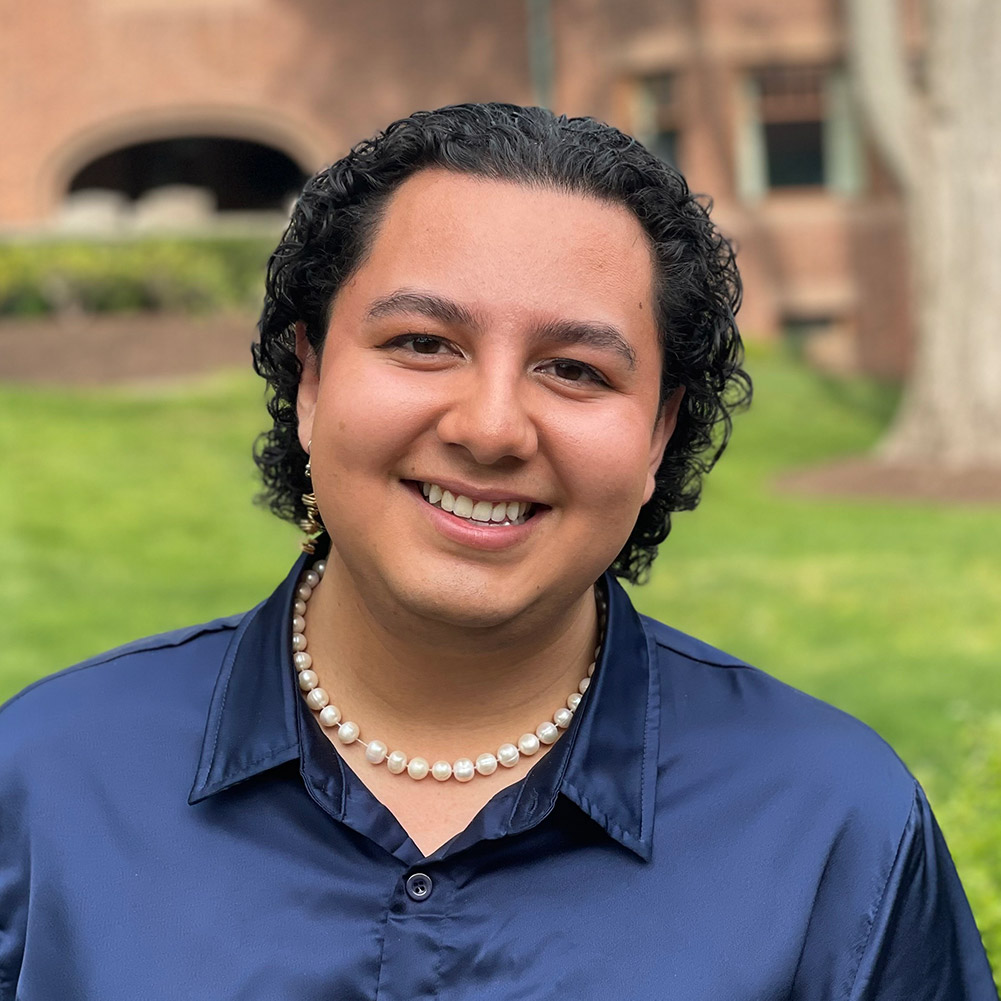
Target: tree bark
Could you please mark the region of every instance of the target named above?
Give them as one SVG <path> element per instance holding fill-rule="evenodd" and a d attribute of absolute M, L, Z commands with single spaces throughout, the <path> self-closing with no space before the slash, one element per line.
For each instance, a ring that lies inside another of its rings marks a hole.
<path fill-rule="evenodd" d="M 964 469 L 988 466 L 1001 467 L 1001 98 L 1001 4 L 996 0 L 924 0 L 928 44 L 923 74 L 910 74 L 903 52 L 896 0 L 847 0 L 857 90 L 874 138 L 899 181 L 905 199 L 918 337 L 913 368 L 898 414 L 877 452 L 887 462 Z"/>

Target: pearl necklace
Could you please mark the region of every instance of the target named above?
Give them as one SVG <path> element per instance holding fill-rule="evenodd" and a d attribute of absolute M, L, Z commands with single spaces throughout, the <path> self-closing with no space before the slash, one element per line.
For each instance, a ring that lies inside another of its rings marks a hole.
<path fill-rule="evenodd" d="M 305 618 L 307 603 L 325 570 L 325 561 L 319 560 L 301 576 L 297 586 L 292 623 L 293 664 L 298 674 L 298 683 L 309 707 L 316 712 L 323 727 L 336 730 L 336 740 L 346 745 L 357 742 L 364 746 L 366 760 L 376 766 L 385 761 L 390 772 L 397 775 L 405 772 L 410 778 L 418 781 L 430 774 L 441 783 L 453 778 L 460 782 L 468 782 L 477 775 L 486 776 L 494 773 L 499 765 L 511 769 L 522 757 L 535 755 L 543 744 L 552 745 L 570 724 L 583 695 L 589 686 L 601 648 L 600 641 L 585 677 L 579 682 L 578 689 L 567 697 L 565 706 L 555 710 L 552 719 L 539 723 L 534 732 L 525 732 L 516 743 L 503 743 L 495 753 L 483 753 L 474 758 L 459 758 L 453 763 L 439 759 L 430 765 L 426 759 L 418 756 L 410 758 L 400 750 L 389 751 L 385 742 L 377 739 L 362 740 L 358 723 L 341 719 L 341 711 L 331 703 L 328 694 L 319 684 L 318 676 L 312 669 L 312 658 L 306 649 Z M 606 610 L 600 589 L 597 589 L 599 630 L 603 639 L 606 625 Z"/>

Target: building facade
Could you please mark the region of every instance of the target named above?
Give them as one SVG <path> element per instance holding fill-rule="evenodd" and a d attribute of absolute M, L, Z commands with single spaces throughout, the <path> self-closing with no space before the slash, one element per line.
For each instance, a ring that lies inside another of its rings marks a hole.
<path fill-rule="evenodd" d="M 469 100 L 543 101 L 561 113 L 594 115 L 635 134 L 684 172 L 694 190 L 712 195 L 718 224 L 737 243 L 746 292 L 740 325 L 749 337 L 784 337 L 830 368 L 897 376 L 906 368 L 910 342 L 906 250 L 901 199 L 870 145 L 855 109 L 847 73 L 845 34 L 838 0 L 501 0 L 485 5 L 456 0 L 37 0 L 32 5 L 0 0 L 0 119 L 5 125 L 0 161 L 0 230 L 19 233 L 58 230 L 89 213 L 126 225 L 183 219 L 194 223 L 243 212 L 282 212 L 303 177 L 340 156 L 351 143 L 416 108 Z"/>

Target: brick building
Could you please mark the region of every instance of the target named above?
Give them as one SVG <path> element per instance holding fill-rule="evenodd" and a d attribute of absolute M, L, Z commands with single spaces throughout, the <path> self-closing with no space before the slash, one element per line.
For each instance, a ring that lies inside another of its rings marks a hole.
<path fill-rule="evenodd" d="M 741 326 L 749 336 L 789 336 L 831 365 L 894 375 L 906 365 L 909 337 L 905 251 L 899 198 L 871 150 L 853 108 L 845 72 L 845 41 L 838 0 L 496 0 L 488 5 L 458 0 L 140 0 L 0 0 L 0 122 L 0 230 L 51 230 L 72 217 L 67 208 L 96 190 L 115 193 L 118 214 L 142 211 L 156 221 L 156 194 L 183 184 L 221 214 L 282 209 L 304 176 L 339 156 L 350 143 L 411 110 L 465 100 L 545 101 L 562 113 L 595 115 L 638 135 L 682 169 L 694 189 L 712 194 L 719 224 L 738 243 L 746 290 Z"/>

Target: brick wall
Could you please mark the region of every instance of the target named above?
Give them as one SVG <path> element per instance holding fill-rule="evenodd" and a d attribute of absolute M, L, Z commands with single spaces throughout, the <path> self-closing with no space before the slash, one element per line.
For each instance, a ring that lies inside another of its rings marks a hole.
<path fill-rule="evenodd" d="M 417 108 L 467 100 L 533 101 L 525 0 L 497 0 L 487 5 L 454 0 L 38 0 L 0 0 L 0 120 L 5 124 L 0 160 L 0 229 L 30 229 L 52 218 L 74 173 L 97 156 L 132 142 L 196 134 L 250 139 L 279 148 L 310 172 L 340 156 L 349 144 Z M 843 62 L 843 36 L 835 0 L 551 0 L 553 105 L 560 112 L 595 115 L 632 132 L 641 129 L 637 90 L 644 78 L 668 72 L 676 82 L 679 163 L 694 189 L 714 196 L 721 226 L 738 241 L 747 292 L 741 325 L 751 336 L 776 337 L 790 319 L 820 317 L 849 342 L 840 356 L 879 374 L 898 374 L 906 364 L 910 340 L 902 217 L 898 199 L 868 152 L 868 175 L 856 195 L 840 195 L 821 187 L 763 192 L 751 200 L 740 193 L 746 77 L 765 65 L 836 65 Z"/>

